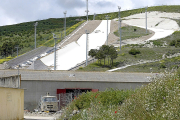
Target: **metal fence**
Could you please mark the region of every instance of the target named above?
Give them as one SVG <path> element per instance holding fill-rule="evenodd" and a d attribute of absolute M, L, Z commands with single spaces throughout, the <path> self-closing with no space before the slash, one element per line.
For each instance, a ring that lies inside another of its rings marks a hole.
<path fill-rule="evenodd" d="M 56 100 L 57 104 L 58 110 L 60 110 L 64 107 L 68 105 L 69 103 L 73 101 L 74 98 L 80 96 L 78 95 L 82 94 L 82 91 L 80 90 L 74 90 L 71 92 L 67 93 L 63 93 L 51 95 L 42 95 L 39 97 L 39 101 L 36 109 L 38 109 L 38 111 L 44 111 L 41 109 L 42 105 L 41 107 L 42 103 L 42 102 L 44 98 L 45 97 L 49 97 L 47 96 L 52 97 L 56 97 L 57 101 Z M 49 103 L 51 103 L 50 101 Z"/>

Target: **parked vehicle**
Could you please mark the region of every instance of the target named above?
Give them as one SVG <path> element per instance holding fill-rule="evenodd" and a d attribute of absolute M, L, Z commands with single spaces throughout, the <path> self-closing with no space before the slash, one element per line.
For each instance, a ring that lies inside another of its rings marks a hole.
<path fill-rule="evenodd" d="M 48 92 L 46 96 L 42 96 L 41 99 L 40 104 L 40 108 L 42 112 L 47 111 L 52 112 L 54 112 L 58 111 L 58 102 L 60 101 L 58 101 L 56 96 L 49 96 L 49 94 Z"/>

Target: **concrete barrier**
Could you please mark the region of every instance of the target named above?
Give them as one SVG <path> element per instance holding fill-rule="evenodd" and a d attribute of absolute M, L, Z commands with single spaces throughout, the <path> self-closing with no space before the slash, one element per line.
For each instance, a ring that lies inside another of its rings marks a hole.
<path fill-rule="evenodd" d="M 20 86 L 20 82 L 21 76 L 15 75 L 17 76 L 0 77 L 0 87 L 4 87 L 13 88 L 19 88 Z"/>
<path fill-rule="evenodd" d="M 23 89 L 7 88 L 0 87 L 0 97 L 1 95 L 0 102 L 0 120 L 20 120 L 24 118 L 24 91 Z"/>

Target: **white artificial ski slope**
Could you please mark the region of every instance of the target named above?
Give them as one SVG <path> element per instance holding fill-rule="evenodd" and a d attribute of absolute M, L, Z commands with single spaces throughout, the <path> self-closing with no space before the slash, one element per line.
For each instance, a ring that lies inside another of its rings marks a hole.
<path fill-rule="evenodd" d="M 84 62 L 82 61 L 86 60 L 86 34 L 83 34 L 78 40 L 77 42 L 73 42 L 69 44 L 63 48 L 57 51 L 57 62 L 58 60 L 57 66 L 57 70 L 67 70 L 75 66 L 79 63 Z M 103 20 L 99 26 L 90 34 L 88 36 L 89 40 L 88 45 L 89 43 L 89 50 L 91 49 L 95 49 L 101 46 L 106 42 L 107 36 L 107 20 Z M 50 54 L 50 55 L 44 57 L 40 59 L 45 65 L 50 66 L 54 66 L 54 54 Z M 111 21 L 109 19 L 108 26 L 108 35 L 110 32 L 110 25 Z"/>
<path fill-rule="evenodd" d="M 155 33 L 156 34 L 146 41 L 151 40 L 156 40 L 162 38 L 164 38 L 170 35 L 175 31 L 176 31 L 180 30 L 180 29 L 176 21 L 170 19 L 178 19 L 180 18 L 180 14 L 178 13 L 169 13 L 153 12 L 148 12 L 147 17 L 148 15 L 147 24 L 148 29 L 154 31 Z M 123 22 L 130 25 L 139 27 L 144 28 L 145 28 L 145 13 L 140 13 L 142 14 L 137 14 L 130 16 L 124 18 L 127 20 L 123 20 Z"/>

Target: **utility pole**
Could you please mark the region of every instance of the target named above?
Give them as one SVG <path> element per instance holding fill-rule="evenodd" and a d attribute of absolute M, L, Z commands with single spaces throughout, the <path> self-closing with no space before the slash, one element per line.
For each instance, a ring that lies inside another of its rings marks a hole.
<path fill-rule="evenodd" d="M 121 20 L 120 11 L 121 7 L 119 6 L 118 5 L 119 13 L 119 28 L 120 40 L 120 52 L 121 50 Z"/>
<path fill-rule="evenodd" d="M 36 28 L 38 24 L 38 22 L 37 22 L 34 24 L 35 28 L 35 50 L 36 48 Z"/>
<path fill-rule="evenodd" d="M 20 65 L 16 66 L 18 67 L 18 88 L 20 88 L 20 82 L 19 73 L 19 69 Z"/>
<path fill-rule="evenodd" d="M 86 0 L 87 2 L 86 6 L 87 4 L 87 10 L 84 12 L 87 12 L 87 22 L 88 20 L 88 11 L 89 13 L 88 6 L 88 0 Z"/>
<path fill-rule="evenodd" d="M 54 33 L 53 32 L 54 44 L 54 70 L 56 70 L 56 42 L 57 36 L 56 38 Z"/>
<path fill-rule="evenodd" d="M 67 11 L 64 12 L 65 19 L 64 23 L 64 27 L 65 39 L 66 37 L 66 17 Z"/>
<path fill-rule="evenodd" d="M 108 21 L 109 17 L 110 16 L 106 15 L 107 23 L 107 38 L 106 45 L 108 45 Z"/>
<path fill-rule="evenodd" d="M 147 33 L 147 11 L 148 5 L 146 8 L 145 6 L 146 12 L 145 16 L 146 18 L 146 35 Z"/>
<path fill-rule="evenodd" d="M 88 59 L 87 61 L 88 57 L 87 59 L 88 55 L 88 37 L 89 31 L 87 30 L 85 31 L 86 35 L 86 67 L 88 63 Z"/>
<path fill-rule="evenodd" d="M 18 56 L 18 52 L 19 46 L 14 47 L 17 49 L 17 58 Z"/>
<path fill-rule="evenodd" d="M 96 13 L 94 13 L 93 20 L 95 20 Z"/>

